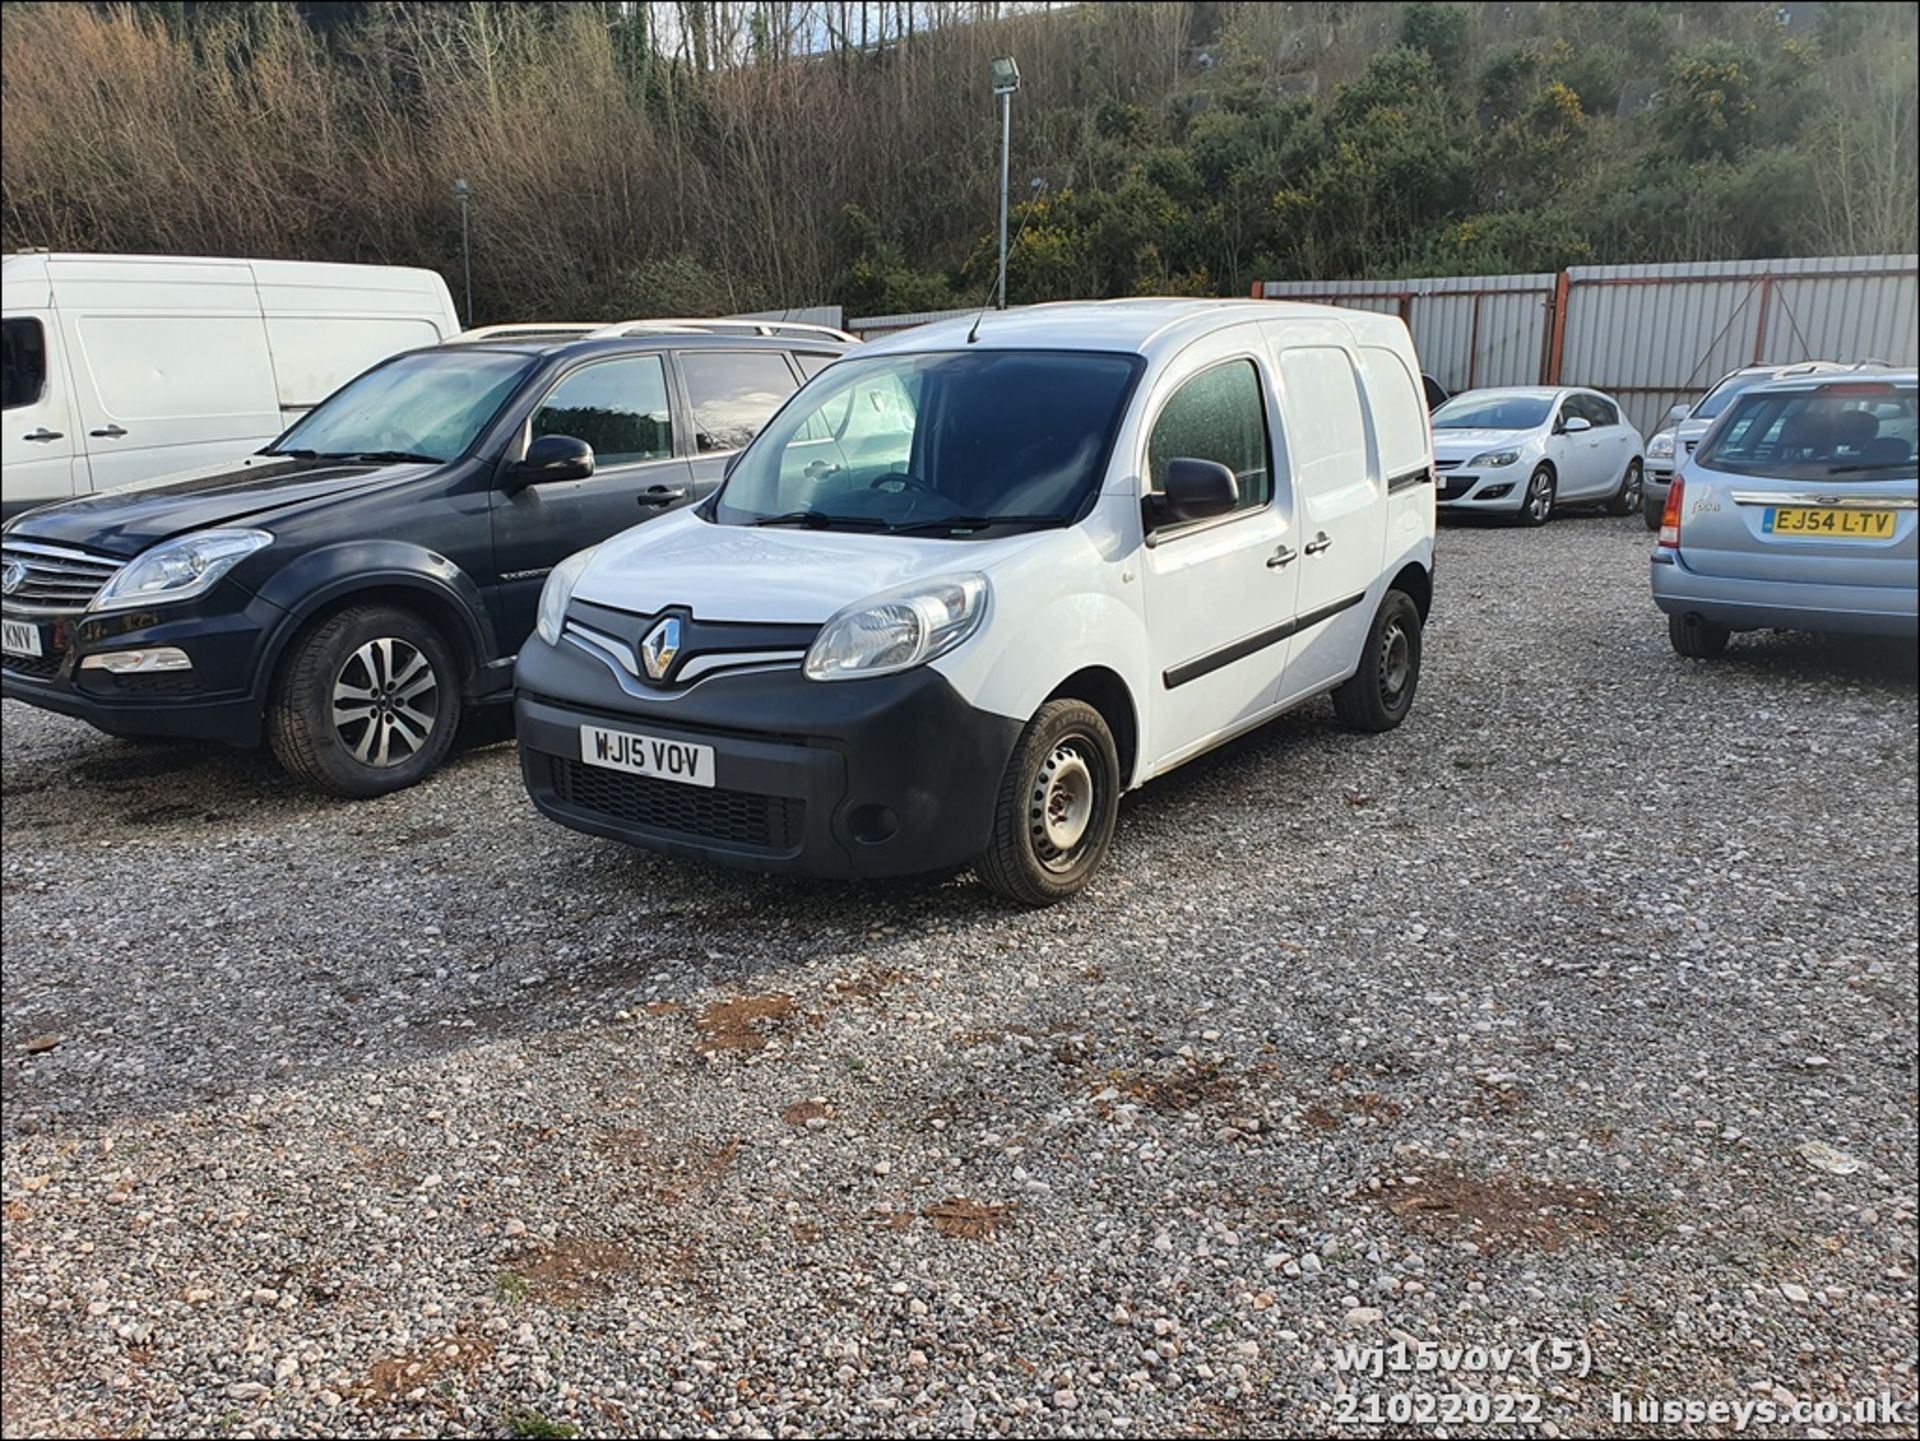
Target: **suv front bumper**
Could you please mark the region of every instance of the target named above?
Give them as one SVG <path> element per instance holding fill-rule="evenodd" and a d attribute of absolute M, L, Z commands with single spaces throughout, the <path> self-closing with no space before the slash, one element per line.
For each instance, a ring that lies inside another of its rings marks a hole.
<path fill-rule="evenodd" d="M 542 813 L 571 828 L 665 853 L 767 872 L 833 877 L 872 877 L 917 873 L 964 865 L 987 846 L 1003 774 L 1023 723 L 969 706 L 937 671 L 925 667 L 861 681 L 814 682 L 794 668 L 713 677 L 653 701 L 624 690 L 604 663 L 565 640 L 554 647 L 535 637 L 522 649 L 516 671 L 516 726 L 526 790 Z M 584 724 L 714 749 L 714 786 L 703 787 L 590 765 L 582 757 Z"/>

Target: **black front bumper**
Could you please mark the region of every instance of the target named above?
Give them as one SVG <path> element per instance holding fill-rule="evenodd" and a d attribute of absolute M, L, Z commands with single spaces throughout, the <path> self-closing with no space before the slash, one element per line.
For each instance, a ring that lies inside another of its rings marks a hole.
<path fill-rule="evenodd" d="M 9 619 L 27 620 L 39 628 L 44 656 L 34 658 L 5 657 L 0 666 L 0 695 L 74 717 L 113 735 L 211 741 L 239 747 L 257 746 L 263 737 L 264 699 L 258 689 L 271 637 L 288 619 L 283 611 L 226 582 L 202 600 L 177 606 L 52 617 L 8 614 Z M 123 676 L 79 665 L 87 654 L 164 646 L 178 647 L 193 661 L 191 670 Z"/>
<path fill-rule="evenodd" d="M 926 668 L 866 680 L 814 683 L 795 668 L 713 678 L 657 702 L 623 690 L 605 664 L 567 642 L 556 648 L 534 638 L 522 649 L 516 674 L 516 722 L 524 780 L 540 811 L 572 828 L 666 853 L 768 872 L 844 878 L 911 874 L 965 864 L 986 848 L 1001 779 L 1022 722 L 968 706 L 939 673 Z M 702 787 L 612 770 L 582 761 L 582 724 L 629 730 L 657 739 L 714 747 L 714 786 Z"/>

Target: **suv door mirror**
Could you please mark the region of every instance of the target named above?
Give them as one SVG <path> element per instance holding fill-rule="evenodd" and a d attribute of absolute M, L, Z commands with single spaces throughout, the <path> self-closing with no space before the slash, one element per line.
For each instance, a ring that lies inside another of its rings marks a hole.
<path fill-rule="evenodd" d="M 1684 420 L 1691 414 L 1691 406 L 1685 402 L 1673 404 L 1667 412 L 1665 420 L 1666 425 L 1672 425 Z"/>
<path fill-rule="evenodd" d="M 1587 431 L 1592 428 L 1591 422 L 1581 416 L 1568 416 L 1563 420 L 1561 428 L 1564 434 L 1576 434 Z"/>
<path fill-rule="evenodd" d="M 511 467 L 508 477 L 516 487 L 544 483 L 588 478 L 594 473 L 595 459 L 592 447 L 581 439 L 563 434 L 550 434 L 538 437 L 529 445 L 525 458 Z"/>
<path fill-rule="evenodd" d="M 1231 469 L 1219 462 L 1193 458 L 1175 458 L 1168 463 L 1163 493 L 1147 496 L 1149 528 L 1201 520 L 1225 514 L 1236 508 L 1239 502 L 1239 483 Z"/>

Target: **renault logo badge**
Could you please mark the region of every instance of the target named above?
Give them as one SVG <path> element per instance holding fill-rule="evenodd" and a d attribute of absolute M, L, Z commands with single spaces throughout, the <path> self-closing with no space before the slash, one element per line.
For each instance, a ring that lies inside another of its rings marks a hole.
<path fill-rule="evenodd" d="M 657 682 L 665 678 L 680 653 L 682 625 L 678 617 L 670 617 L 660 621 L 645 635 L 640 645 L 641 658 L 649 677 Z"/>

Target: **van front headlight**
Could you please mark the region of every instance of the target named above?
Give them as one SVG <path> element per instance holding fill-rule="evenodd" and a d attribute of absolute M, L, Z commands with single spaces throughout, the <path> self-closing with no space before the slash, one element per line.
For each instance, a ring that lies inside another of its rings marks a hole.
<path fill-rule="evenodd" d="M 597 546 L 577 552 L 561 561 L 550 573 L 543 587 L 537 610 L 536 627 L 539 637 L 549 645 L 557 644 L 562 632 L 566 612 L 580 577 L 597 550 Z"/>
<path fill-rule="evenodd" d="M 811 679 L 825 681 L 852 679 L 895 673 L 926 663 L 958 646 L 977 630 L 987 610 L 990 589 L 985 575 L 973 573 L 910 584 L 872 596 L 835 614 L 820 631 L 805 658 L 804 673 Z"/>
<path fill-rule="evenodd" d="M 1670 430 L 1661 432 L 1652 437 L 1648 443 L 1647 454 L 1648 458 L 1669 459 L 1675 454 L 1676 433 Z"/>
<path fill-rule="evenodd" d="M 196 598 L 210 591 L 240 560 L 273 542 L 269 532 L 251 529 L 211 529 L 165 541 L 141 553 L 112 576 L 91 601 L 88 610 L 99 611 L 171 603 Z"/>

